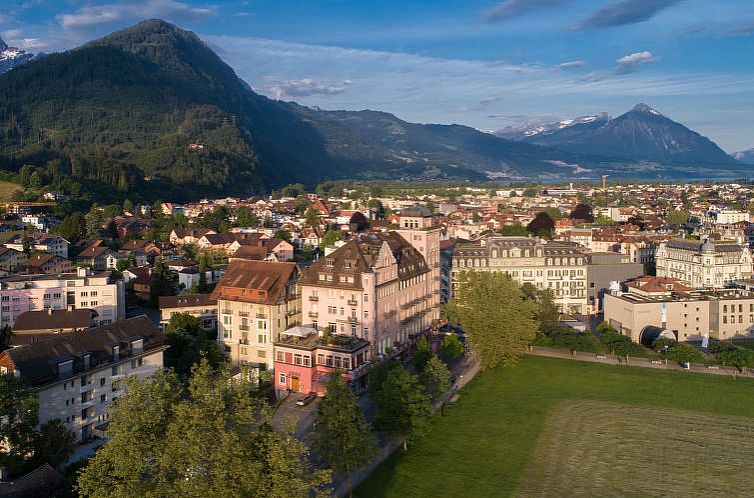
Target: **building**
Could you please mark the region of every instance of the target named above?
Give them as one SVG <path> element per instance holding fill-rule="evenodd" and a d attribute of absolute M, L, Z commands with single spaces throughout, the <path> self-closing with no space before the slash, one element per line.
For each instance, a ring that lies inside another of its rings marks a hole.
<path fill-rule="evenodd" d="M 122 380 L 128 376 L 148 377 L 163 369 L 164 336 L 145 315 L 103 326 L 58 336 L 50 340 L 9 349 L 0 354 L 0 373 L 14 376 L 20 379 L 27 388 L 37 394 L 39 409 L 39 425 L 56 418 L 62 420 L 76 436 L 76 442 L 84 442 L 97 435 L 101 435 L 106 428 L 108 418 L 107 409 L 117 397 L 124 392 Z"/>
<path fill-rule="evenodd" d="M 616 290 L 604 295 L 604 319 L 614 328 L 634 341 L 650 346 L 658 330 L 666 331 L 679 341 L 698 341 L 706 337 L 724 340 L 754 336 L 754 293 L 739 289 L 729 289 L 712 292 L 703 292 L 693 289 L 676 279 L 671 278 L 646 276 L 626 283 L 627 292 Z"/>
<path fill-rule="evenodd" d="M 248 260 L 237 260 L 232 262 L 212 293 L 211 298 L 217 301 L 218 311 L 218 340 L 233 365 L 247 365 L 264 370 L 274 368 L 273 345 L 280 337 L 282 332 L 300 323 L 301 317 L 301 308 L 299 296 L 297 292 L 298 269 L 295 263 L 284 263 Z"/>
<path fill-rule="evenodd" d="M 211 331 L 217 331 L 217 301 L 213 299 L 207 294 L 188 294 L 176 296 L 159 296 L 160 323 L 163 327 L 169 323 L 172 315 L 185 313 L 193 316 L 199 319 L 204 330 Z"/>
<path fill-rule="evenodd" d="M 14 272 L 27 260 L 27 255 L 21 251 L 4 247 L 0 247 L 0 270 L 7 273 Z"/>
<path fill-rule="evenodd" d="M 742 222 L 749 222 L 749 216 L 748 212 L 728 209 L 722 209 L 720 210 L 714 209 L 702 212 L 700 216 L 700 222 L 706 224 L 719 225 L 730 225 Z"/>
<path fill-rule="evenodd" d="M 586 266 L 588 262 L 583 248 L 575 244 L 547 242 L 535 237 L 510 237 L 489 235 L 472 242 L 457 244 L 453 255 L 452 270 L 454 286 L 461 271 L 484 271 L 505 273 L 520 284 L 529 283 L 541 290 L 551 290 L 556 305 L 565 313 L 588 313 Z"/>
<path fill-rule="evenodd" d="M 369 344 L 366 340 L 353 336 L 332 334 L 318 331 L 313 328 L 297 326 L 285 331 L 279 341 L 275 342 L 275 389 L 278 394 L 287 391 L 303 393 L 315 393 L 319 396 L 325 395 L 325 384 L 331 372 L 338 370 L 342 371 L 344 378 L 355 391 L 363 390 L 366 386 L 366 374 L 370 365 L 369 356 Z"/>
<path fill-rule="evenodd" d="M 63 334 L 94 327 L 96 314 L 92 309 L 54 310 L 49 308 L 42 311 L 28 311 L 18 316 L 14 324 L 11 345 L 16 346 L 40 342 L 51 338 L 58 334 Z"/>
<path fill-rule="evenodd" d="M 96 312 L 95 325 L 108 324 L 125 318 L 125 290 L 123 281 L 112 279 L 109 273 L 92 273 L 88 268 L 78 268 L 76 273 L 49 275 L 9 276 L 0 279 L 0 324 L 13 326 L 17 317 L 21 314 L 28 311 L 76 309 L 91 309 Z"/>
<path fill-rule="evenodd" d="M 395 232 L 358 234 L 334 251 L 313 264 L 303 272 L 301 280 L 302 309 L 305 323 L 315 329 L 327 328 L 332 334 L 351 335 L 369 341 L 373 355 L 399 353 L 408 343 L 409 336 L 426 330 L 432 323 L 433 317 L 439 308 L 439 283 L 432 278 L 433 274 L 423 255 L 401 235 Z M 432 304 L 436 296 L 438 304 Z"/>
<path fill-rule="evenodd" d="M 29 241 L 31 252 L 44 252 L 56 255 L 68 259 L 69 242 L 61 237 L 46 234 L 34 234 L 29 236 Z M 23 234 L 17 234 L 12 237 L 5 243 L 5 247 L 23 252 Z"/>
<path fill-rule="evenodd" d="M 29 256 L 18 268 L 19 273 L 34 275 L 35 274 L 56 274 L 69 273 L 75 270 L 70 260 L 63 258 L 59 256 L 47 253 L 36 253 Z"/>
<path fill-rule="evenodd" d="M 608 290 L 612 282 L 621 282 L 639 277 L 644 274 L 644 264 L 631 261 L 630 255 L 613 253 L 592 253 L 587 255 L 587 296 L 590 312 L 595 313 L 601 312 L 603 307 L 603 296 Z"/>
<path fill-rule="evenodd" d="M 731 242 L 716 242 L 681 239 L 675 239 L 659 244 L 655 257 L 656 269 L 656 276 L 675 278 L 693 288 L 721 288 L 731 285 L 737 281 L 750 278 L 752 274 L 752 255 L 747 245 Z"/>

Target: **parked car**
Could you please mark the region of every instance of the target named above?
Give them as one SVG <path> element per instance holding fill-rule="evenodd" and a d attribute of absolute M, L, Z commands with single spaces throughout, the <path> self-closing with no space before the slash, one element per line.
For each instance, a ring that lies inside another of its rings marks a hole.
<path fill-rule="evenodd" d="M 301 406 L 305 406 L 309 404 L 317 398 L 316 394 L 312 393 L 311 393 L 306 396 L 302 397 L 301 397 L 296 401 L 296 405 Z"/>
<path fill-rule="evenodd" d="M 681 365 L 684 368 L 682 369 L 690 370 L 690 363 L 688 362 L 682 362 Z"/>

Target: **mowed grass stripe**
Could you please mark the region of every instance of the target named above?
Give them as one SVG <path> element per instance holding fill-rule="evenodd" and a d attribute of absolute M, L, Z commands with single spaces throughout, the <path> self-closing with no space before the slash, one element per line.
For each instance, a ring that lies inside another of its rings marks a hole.
<path fill-rule="evenodd" d="M 405 453 L 399 450 L 374 472 L 357 490 L 356 495 L 363 497 L 402 497 L 511 496 L 519 485 L 544 426 L 556 406 L 565 400 L 589 400 L 660 407 L 701 412 L 754 417 L 754 381 L 747 379 L 734 380 L 730 377 L 595 364 L 566 360 L 527 356 L 515 367 L 483 372 L 462 391 L 459 401 L 447 408 L 445 417 L 434 416 L 429 436 L 419 441 Z"/>

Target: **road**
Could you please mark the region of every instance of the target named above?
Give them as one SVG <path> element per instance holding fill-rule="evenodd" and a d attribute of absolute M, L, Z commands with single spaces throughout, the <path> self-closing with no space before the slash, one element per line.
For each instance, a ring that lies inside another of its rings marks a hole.
<path fill-rule="evenodd" d="M 736 367 L 716 366 L 709 366 L 702 364 L 691 364 L 689 369 L 684 369 L 681 365 L 676 362 L 669 361 L 666 363 L 661 361 L 657 363 L 658 360 L 653 361 L 646 358 L 629 357 L 627 362 L 624 357 L 620 357 L 612 355 L 596 355 L 595 353 L 577 352 L 572 353 L 567 350 L 538 347 L 531 347 L 528 354 L 539 356 L 614 365 L 626 365 L 661 370 L 670 370 L 700 373 L 714 375 L 723 375 L 735 377 L 740 376 L 751 378 L 754 376 L 751 372 L 741 372 Z"/>

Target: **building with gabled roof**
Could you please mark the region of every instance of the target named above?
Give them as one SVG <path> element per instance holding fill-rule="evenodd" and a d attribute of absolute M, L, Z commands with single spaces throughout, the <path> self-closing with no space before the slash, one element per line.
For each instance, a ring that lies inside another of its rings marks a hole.
<path fill-rule="evenodd" d="M 230 359 L 233 365 L 246 365 L 264 370 L 274 368 L 273 343 L 279 339 L 282 332 L 290 327 L 300 323 L 301 315 L 297 284 L 299 272 L 296 263 L 285 263 L 240 259 L 232 261 L 226 272 L 216 286 L 210 297 L 217 300 L 218 312 L 218 340 Z"/>

